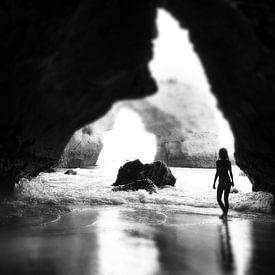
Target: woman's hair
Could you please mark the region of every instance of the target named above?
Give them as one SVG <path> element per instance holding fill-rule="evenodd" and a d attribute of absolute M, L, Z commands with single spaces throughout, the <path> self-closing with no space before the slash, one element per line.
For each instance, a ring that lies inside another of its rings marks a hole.
<path fill-rule="evenodd" d="M 221 148 L 219 151 L 219 159 L 223 161 L 228 160 L 229 160 L 228 153 L 226 148 Z"/>

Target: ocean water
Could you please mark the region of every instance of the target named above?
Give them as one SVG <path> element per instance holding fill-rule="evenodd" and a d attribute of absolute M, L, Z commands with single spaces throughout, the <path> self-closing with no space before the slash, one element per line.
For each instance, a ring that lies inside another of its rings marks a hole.
<path fill-rule="evenodd" d="M 2 223 L 10 222 L 14 220 L 17 225 L 20 219 L 23 224 L 48 222 L 59 218 L 62 213 L 88 207 L 97 206 L 112 206 L 121 205 L 138 208 L 164 209 L 167 208 L 177 211 L 181 211 L 211 215 L 218 215 L 221 211 L 218 206 L 216 200 L 216 191 L 212 187 L 215 170 L 211 169 L 175 168 L 171 168 L 172 172 L 177 179 L 175 187 L 167 187 L 163 189 L 158 189 L 157 193 L 150 194 L 143 190 L 132 192 L 112 192 L 112 188 L 111 184 L 115 181 L 119 166 L 114 163 L 111 165 L 104 165 L 92 167 L 89 169 L 75 169 L 78 175 L 64 175 L 65 169 L 60 169 L 55 173 L 42 173 L 37 177 L 31 180 L 22 179 L 20 183 L 16 186 L 14 198 L 1 200 L 1 205 L 5 206 L 2 211 Z M 233 167 L 233 172 L 235 184 L 235 188 L 239 193 L 230 193 L 230 215 L 237 217 L 244 215 L 266 217 L 272 215 L 272 208 L 270 204 L 273 200 L 272 195 L 264 192 L 251 192 L 251 184 L 246 176 L 240 176 L 240 171 L 237 167 Z"/>
<path fill-rule="evenodd" d="M 234 167 L 235 184 L 239 192 L 230 195 L 231 206 L 228 222 L 222 221 L 217 218 L 221 211 L 216 204 L 216 192 L 212 188 L 215 169 L 197 169 L 171 168 L 177 179 L 175 187 L 166 187 L 151 195 L 144 191 L 132 192 L 112 192 L 111 184 L 115 181 L 118 167 L 114 164 L 94 167 L 90 169 L 76 169 L 77 175 L 65 175 L 63 168 L 52 174 L 42 173 L 31 181 L 23 180 L 17 185 L 14 198 L 0 199 L 0 241 L 1 245 L 0 256 L 0 274 L 97 274 L 102 275 L 123 274 L 255 274 L 260 270 L 264 274 L 271 274 L 274 269 L 271 257 L 268 261 L 261 255 L 272 255 L 275 240 L 273 232 L 275 227 L 274 218 L 270 205 L 271 195 L 262 192 L 254 193 L 250 192 L 251 186 L 247 178 L 239 175 L 239 171 Z"/>

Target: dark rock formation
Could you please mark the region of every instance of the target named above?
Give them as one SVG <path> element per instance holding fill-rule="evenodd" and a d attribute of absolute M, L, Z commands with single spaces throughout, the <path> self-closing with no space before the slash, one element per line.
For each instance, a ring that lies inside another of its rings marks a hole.
<path fill-rule="evenodd" d="M 58 166 L 65 168 L 87 168 L 96 164 L 98 158 L 102 148 L 102 144 L 101 137 L 94 132 L 91 126 L 87 126 L 74 133 L 74 134 L 65 148 Z"/>
<path fill-rule="evenodd" d="M 176 179 L 173 175 L 171 171 L 167 166 L 166 164 L 160 161 L 156 161 L 151 164 L 145 164 L 144 167 L 144 177 L 151 179 L 158 187 L 163 187 L 167 185 L 174 186 L 176 181 Z"/>
<path fill-rule="evenodd" d="M 0 193 L 11 193 L 15 182 L 22 176 L 35 176 L 40 172 L 54 165 L 59 159 L 65 147 L 75 130 L 103 115 L 115 100 L 126 98 L 135 98 L 154 93 L 156 86 L 148 69 L 148 63 L 152 56 L 152 40 L 156 33 L 155 23 L 156 11 L 154 1 L 143 0 L 137 1 L 88 1 L 84 0 L 76 1 L 14 1 L 3 0 L 0 5 L 0 21 L 1 25 L 0 34 L 3 42 L 0 47 L 1 65 L 0 72 L 0 81 L 2 96 L 0 103 L 0 148 L 5 148 L 5 153 L 1 154 Z M 10 140 L 14 139 L 15 143 Z"/>
<path fill-rule="evenodd" d="M 148 63 L 152 56 L 152 40 L 156 33 L 154 24 L 156 8 L 160 3 L 179 21 L 182 27 L 188 29 L 195 49 L 201 59 L 220 107 L 230 124 L 235 137 L 236 157 L 237 163 L 253 181 L 254 190 L 267 189 L 275 180 L 275 108 L 275 52 L 274 3 L 269 0 L 210 0 L 206 1 L 190 0 L 166 0 L 161 1 L 149 0 L 130 1 L 124 0 L 64 1 L 15 1 L 3 0 L 0 5 L 0 33 L 2 40 L 0 47 L 1 65 L 0 82 L 2 94 L 0 105 L 0 148 L 1 152 L 0 193 L 12 193 L 14 184 L 21 176 L 33 176 L 55 164 L 74 131 L 103 115 L 114 101 L 125 98 L 135 98 L 154 93 L 156 87 L 148 69 Z"/>
<path fill-rule="evenodd" d="M 142 164 L 139 160 L 135 160 L 126 163 L 120 168 L 118 173 L 117 178 L 113 186 L 119 186 L 124 185 L 141 180 L 149 178 L 157 187 L 165 187 L 163 186 L 168 185 L 175 186 L 176 179 L 173 175 L 171 171 L 166 164 L 160 161 L 153 162 L 152 164 Z"/>
<path fill-rule="evenodd" d="M 145 190 L 151 194 L 154 193 L 156 193 L 156 187 L 155 185 L 150 179 L 146 178 L 144 179 L 135 181 L 127 184 L 116 186 L 111 190 L 114 191 L 136 191 L 141 189 Z"/>
<path fill-rule="evenodd" d="M 71 169 L 70 169 L 65 172 L 64 173 L 64 174 L 69 175 L 77 175 L 77 172 Z"/>
<path fill-rule="evenodd" d="M 141 161 L 137 159 L 137 160 L 127 162 L 122 166 L 119 169 L 116 181 L 113 184 L 113 186 L 117 186 L 127 184 L 134 181 L 141 179 L 142 177 L 141 173 L 143 172 L 144 168 L 144 166 Z"/>

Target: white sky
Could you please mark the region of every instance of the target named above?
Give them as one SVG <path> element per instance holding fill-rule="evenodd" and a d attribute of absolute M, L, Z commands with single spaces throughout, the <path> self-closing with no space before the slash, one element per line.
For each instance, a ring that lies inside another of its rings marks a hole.
<path fill-rule="evenodd" d="M 155 157 L 157 148 L 157 144 L 156 137 L 152 134 L 147 132 L 139 115 L 133 111 L 129 109 L 124 108 L 119 111 L 116 117 L 115 122 L 113 129 L 104 133 L 103 137 L 103 141 L 104 147 L 103 147 L 98 159 L 97 164 L 105 164 L 109 162 L 113 165 L 120 164 L 131 160 L 140 159 L 144 163 L 149 163 L 153 162 Z"/>
<path fill-rule="evenodd" d="M 150 64 L 150 68 L 153 75 L 157 80 L 166 80 L 170 78 L 175 78 L 205 93 L 205 100 L 209 101 L 209 104 L 213 106 L 219 127 L 219 142 L 221 147 L 226 147 L 231 154 L 234 150 L 234 139 L 228 123 L 223 117 L 222 113 L 217 109 L 215 100 L 210 91 L 210 87 L 202 65 L 189 40 L 188 31 L 181 28 L 176 20 L 169 14 L 163 10 L 159 10 L 158 13 L 157 23 L 158 27 L 158 36 L 154 43 L 154 58 Z"/>
<path fill-rule="evenodd" d="M 196 87 L 206 90 L 209 90 L 209 85 L 202 66 L 201 63 L 193 49 L 193 45 L 190 43 L 188 33 L 185 29 L 180 28 L 178 22 L 169 14 L 163 10 L 159 10 L 158 13 L 157 23 L 158 27 L 158 37 L 154 42 L 155 46 L 154 51 L 154 58 L 150 65 L 151 70 L 155 78 L 161 80 L 165 80 L 172 77 L 180 80 L 183 82 L 191 84 Z"/>

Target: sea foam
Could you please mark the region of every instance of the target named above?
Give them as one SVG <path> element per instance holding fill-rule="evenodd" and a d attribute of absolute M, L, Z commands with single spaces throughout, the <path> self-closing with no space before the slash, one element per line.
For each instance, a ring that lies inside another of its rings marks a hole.
<path fill-rule="evenodd" d="M 45 204 L 73 206 L 86 205 L 110 205 L 133 204 L 148 204 L 164 206 L 187 206 L 201 208 L 218 208 L 216 200 L 216 190 L 213 190 L 212 186 L 215 170 L 207 169 L 171 168 L 173 173 L 177 179 L 175 187 L 170 186 L 162 189 L 158 189 L 158 193 L 150 194 L 143 190 L 132 192 L 112 192 L 112 184 L 116 178 L 117 169 L 113 167 L 99 167 L 91 169 L 75 169 L 78 175 L 64 175 L 64 169 L 59 170 L 55 173 L 42 173 L 37 177 L 29 181 L 24 179 L 16 186 L 16 200 L 22 203 L 38 203 Z M 272 200 L 271 194 L 263 192 L 251 193 L 251 184 L 247 178 L 239 175 L 236 166 L 234 169 L 235 183 L 238 193 L 230 194 L 230 208 L 238 212 L 265 213 L 270 213 L 271 209 L 270 204 Z"/>

